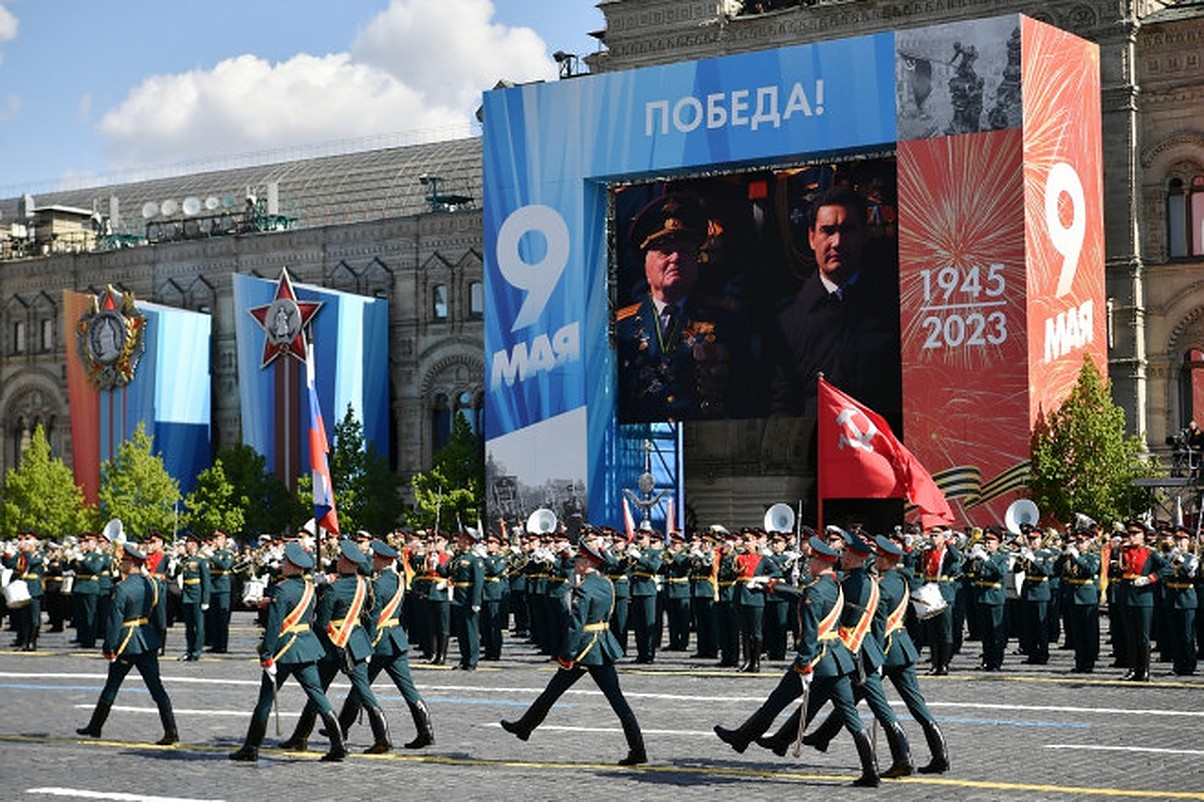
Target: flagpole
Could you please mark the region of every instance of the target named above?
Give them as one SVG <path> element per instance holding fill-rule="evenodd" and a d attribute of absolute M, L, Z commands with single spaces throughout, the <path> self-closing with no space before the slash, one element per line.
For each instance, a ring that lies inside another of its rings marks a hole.
<path fill-rule="evenodd" d="M 824 539 L 824 496 L 823 473 L 821 469 L 822 460 L 819 456 L 823 449 L 817 446 L 817 530 L 819 538 Z M 817 375 L 817 399 L 821 391 L 825 376 L 821 370 Z M 817 438 L 822 437 L 823 431 L 822 423 L 817 416 Z"/>

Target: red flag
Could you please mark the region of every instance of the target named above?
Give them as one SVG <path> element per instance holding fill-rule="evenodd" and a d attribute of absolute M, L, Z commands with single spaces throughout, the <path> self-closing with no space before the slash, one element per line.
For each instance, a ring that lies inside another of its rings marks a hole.
<path fill-rule="evenodd" d="M 627 539 L 630 543 L 634 539 L 635 531 L 635 523 L 626 498 L 624 498 L 622 502 L 623 516 Z"/>
<path fill-rule="evenodd" d="M 818 397 L 818 474 L 820 503 L 824 498 L 905 498 L 920 509 L 924 529 L 936 524 L 953 525 L 954 518 L 945 496 L 919 462 L 894 435 L 884 418 L 820 378 Z"/>

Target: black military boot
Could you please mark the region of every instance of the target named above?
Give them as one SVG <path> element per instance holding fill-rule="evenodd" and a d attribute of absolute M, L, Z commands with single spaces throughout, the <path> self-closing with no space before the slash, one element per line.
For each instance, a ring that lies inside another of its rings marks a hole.
<path fill-rule="evenodd" d="M 407 703 L 416 728 L 416 737 L 403 746 L 407 749 L 420 749 L 435 743 L 433 727 L 427 706 L 423 700 Z"/>
<path fill-rule="evenodd" d="M 259 720 L 252 717 L 244 743 L 239 749 L 229 755 L 229 760 L 240 762 L 255 762 L 258 758 L 259 748 L 262 743 L 266 730 L 267 724 L 266 720 Z"/>
<path fill-rule="evenodd" d="M 836 713 L 832 712 L 820 725 L 811 732 L 804 735 L 802 741 L 803 745 L 810 746 L 821 752 L 826 752 L 831 742 L 839 733 L 843 726 Z"/>
<path fill-rule="evenodd" d="M 739 753 L 743 753 L 754 740 L 765 732 L 772 723 L 774 717 L 763 706 L 757 709 L 738 729 L 728 729 L 718 725 L 713 726 L 713 730 L 717 736 Z"/>
<path fill-rule="evenodd" d="M 391 750 L 392 746 L 389 736 L 387 722 L 383 712 L 380 707 L 367 707 L 366 709 L 374 739 L 373 745 L 364 750 L 364 754 L 383 754 Z"/>
<path fill-rule="evenodd" d="M 501 720 L 500 725 L 502 729 L 514 735 L 523 741 L 527 741 L 533 728 L 528 726 L 526 722 L 526 716 L 516 721 Z"/>
<path fill-rule="evenodd" d="M 331 711 L 321 715 L 330 741 L 329 751 L 320 759 L 325 762 L 341 762 L 347 755 L 341 730 L 338 725 L 337 716 Z M 312 727 L 312 717 L 310 726 Z"/>
<path fill-rule="evenodd" d="M 918 768 L 918 772 L 922 774 L 937 774 L 947 772 L 950 767 L 946 742 L 940 729 L 934 720 L 921 722 L 927 744 L 932 756 L 929 763 Z"/>
<path fill-rule="evenodd" d="M 163 726 L 164 734 L 162 738 L 155 743 L 164 746 L 173 745 L 179 742 L 179 737 L 176 723 L 173 712 L 169 704 L 165 709 L 160 710 L 161 721 Z"/>
<path fill-rule="evenodd" d="M 356 723 L 356 719 L 361 709 L 358 704 L 354 705 L 351 704 L 351 695 L 344 699 L 343 705 L 338 714 L 337 719 L 339 723 L 344 740 L 346 740 L 351 726 Z M 319 734 L 325 737 L 329 737 L 324 727 L 319 729 Z"/>
<path fill-rule="evenodd" d="M 760 673 L 760 666 L 762 646 L 762 640 L 755 636 L 750 639 L 750 661 L 745 673 Z"/>
<path fill-rule="evenodd" d="M 911 757 L 909 744 L 904 731 L 900 722 L 896 721 L 885 725 L 884 728 L 892 759 L 892 766 L 880 775 L 884 778 L 894 778 L 912 775 L 914 769 Z"/>
<path fill-rule="evenodd" d="M 797 741 L 801 714 L 800 709 L 796 707 L 793 713 L 788 717 L 773 735 L 756 738 L 756 743 L 763 748 L 770 750 L 779 757 L 785 757 L 791 745 Z M 821 751 L 826 750 L 826 741 Z"/>
<path fill-rule="evenodd" d="M 647 756 L 641 731 L 635 717 L 631 715 L 621 721 L 628 747 L 628 754 L 617 763 L 621 766 L 632 766 L 647 763 Z"/>
<path fill-rule="evenodd" d="M 853 783 L 854 786 L 865 787 L 876 787 L 880 785 L 877 762 L 869 734 L 863 729 L 852 734 L 854 739 L 861 765 L 862 773 Z"/>
<path fill-rule="evenodd" d="M 436 654 L 432 664 L 437 665 L 445 665 L 448 651 L 450 636 L 446 634 L 440 634 L 436 636 Z"/>
<path fill-rule="evenodd" d="M 76 730 L 77 734 L 98 738 L 102 736 L 102 729 L 111 709 L 111 703 L 107 703 L 99 700 L 91 716 L 90 722 L 84 727 Z"/>
<path fill-rule="evenodd" d="M 742 634 L 740 639 L 741 649 L 744 659 L 737 669 L 739 673 L 746 673 L 751 662 L 751 658 L 750 649 L 751 651 L 750 637 Z"/>
<path fill-rule="evenodd" d="M 280 744 L 281 749 L 298 752 L 308 751 L 308 740 L 316 720 L 316 710 L 308 703 L 303 710 L 292 734 L 289 738 Z M 323 720 L 327 727 L 338 722 L 332 712 L 329 716 L 330 721 L 323 715 Z M 336 733 L 327 731 L 326 736 L 333 739 Z M 337 734 L 342 741 L 341 730 Z"/>

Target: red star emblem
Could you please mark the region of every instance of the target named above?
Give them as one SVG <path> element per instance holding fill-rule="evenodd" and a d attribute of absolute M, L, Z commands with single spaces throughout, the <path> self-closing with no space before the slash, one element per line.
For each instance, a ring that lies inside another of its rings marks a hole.
<path fill-rule="evenodd" d="M 281 355 L 290 355 L 303 364 L 307 361 L 306 329 L 324 302 L 310 302 L 297 300 L 287 269 L 282 269 L 273 301 L 267 305 L 252 308 L 248 310 L 264 330 L 265 342 L 261 369 L 266 368 Z"/>

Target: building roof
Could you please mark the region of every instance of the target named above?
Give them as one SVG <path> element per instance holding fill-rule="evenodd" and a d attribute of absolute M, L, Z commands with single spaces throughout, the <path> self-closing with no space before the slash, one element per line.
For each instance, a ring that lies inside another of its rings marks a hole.
<path fill-rule="evenodd" d="M 263 198 L 271 181 L 278 186 L 279 214 L 297 218 L 297 227 L 311 227 L 414 215 L 430 210 L 431 184 L 420 183 L 419 176 L 436 176 L 438 195 L 468 196 L 479 207 L 482 194 L 481 139 L 474 137 L 441 142 L 396 147 L 205 172 L 80 189 L 46 192 L 34 196 L 35 209 L 63 205 L 110 215 L 110 198 L 117 198 L 117 212 L 112 228 L 115 232 L 143 233 L 146 225 L 143 208 L 161 207 L 164 201 L 173 201 L 178 210 L 189 197 L 203 202 L 214 198 L 221 208 L 242 211 L 247 193 Z M 20 222 L 20 198 L 0 199 L 0 221 Z"/>

